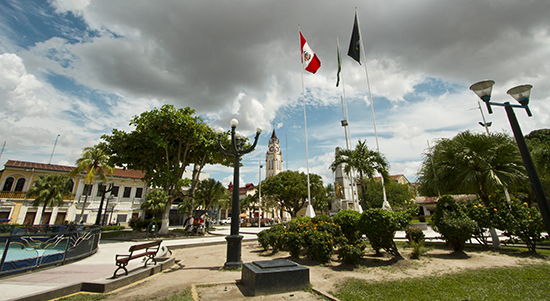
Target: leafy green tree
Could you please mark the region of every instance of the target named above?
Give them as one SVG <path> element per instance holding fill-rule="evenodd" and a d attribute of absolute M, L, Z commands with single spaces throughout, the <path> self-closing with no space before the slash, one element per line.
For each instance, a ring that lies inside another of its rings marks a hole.
<path fill-rule="evenodd" d="M 362 180 L 366 178 L 374 178 L 376 172 L 377 172 L 384 177 L 385 182 L 389 182 L 389 172 L 388 174 L 389 164 L 384 155 L 377 151 L 371 149 L 366 145 L 366 141 L 359 140 L 358 143 L 354 149 L 342 149 L 336 152 L 334 161 L 330 166 L 331 171 L 335 171 L 340 164 L 345 164 L 344 171 L 349 174 L 352 171 L 356 171 L 359 176 L 359 180 Z M 361 197 L 363 201 L 365 198 L 365 184 L 360 187 L 362 192 Z"/>
<path fill-rule="evenodd" d="M 168 197 L 164 191 L 160 189 L 154 189 L 150 191 L 145 195 L 144 201 L 141 205 L 141 209 L 144 210 L 153 216 L 163 211 L 165 207 L 168 200 Z"/>
<path fill-rule="evenodd" d="M 155 109 L 141 113 L 139 116 L 134 116 L 130 123 L 136 129 L 130 132 L 114 129 L 111 134 L 102 137 L 108 144 L 112 160 L 115 165 L 145 172 L 144 179 L 154 187 L 162 188 L 168 196 L 168 200 L 162 213 L 162 224 L 160 234 L 168 234 L 169 214 L 173 201 L 179 197 L 184 197 L 192 200 L 195 188 L 198 182 L 198 177 L 204 165 L 223 163 L 224 159 L 220 151 L 215 144 L 216 135 L 200 116 L 194 116 L 195 110 L 188 107 L 177 109 L 171 105 L 164 105 L 159 109 Z M 191 180 L 183 178 L 184 170 L 193 163 L 193 175 Z M 186 196 L 182 194 L 183 187 L 191 185 L 191 192 Z"/>
<path fill-rule="evenodd" d="M 389 181 L 385 183 L 386 187 L 387 199 L 391 207 L 396 209 L 401 208 L 407 208 L 413 204 L 414 200 L 411 204 L 411 201 L 414 197 L 409 185 L 405 184 L 401 184 L 394 181 Z M 365 197 L 361 204 L 363 208 L 381 208 L 383 203 L 382 182 L 374 179 L 364 179 L 361 183 L 367 182 L 370 184 L 366 185 L 365 193 Z"/>
<path fill-rule="evenodd" d="M 115 171 L 115 169 L 109 160 L 110 160 L 105 144 L 99 144 L 92 147 L 88 147 L 84 148 L 81 158 L 77 159 L 76 164 L 76 168 L 69 173 L 69 176 L 74 177 L 83 171 L 86 172 L 84 179 L 84 183 L 88 185 L 92 184 L 96 176 L 98 176 L 100 181 L 106 184 L 107 180 L 106 175 L 112 175 Z M 84 214 L 89 193 L 85 193 L 85 197 L 80 216 L 82 218 Z M 92 186 L 87 186 L 91 189 Z"/>
<path fill-rule="evenodd" d="M 550 129 L 541 129 L 533 131 L 524 137 L 527 143 L 536 169 L 544 189 L 547 195 L 550 193 Z"/>
<path fill-rule="evenodd" d="M 315 211 L 328 213 L 330 209 L 331 204 L 335 197 L 334 186 L 330 183 L 325 186 L 325 193 L 317 197 L 312 201 L 313 203 L 312 205 L 315 210 Z"/>
<path fill-rule="evenodd" d="M 215 206 L 219 206 L 221 202 L 230 199 L 229 191 L 225 188 L 221 182 L 215 180 L 210 178 L 200 181 L 196 189 L 195 196 L 195 201 L 199 203 L 205 210 L 211 210 Z"/>
<path fill-rule="evenodd" d="M 440 139 L 425 155 L 425 159 L 419 172 L 418 180 L 420 184 L 420 191 L 422 195 L 431 196 L 437 195 L 438 190 L 443 194 L 473 193 L 478 195 L 487 207 L 490 203 L 490 197 L 505 186 L 511 191 L 516 189 L 527 179 L 524 166 L 516 144 L 508 135 L 500 133 L 492 133 L 488 135 L 481 133 L 473 133 L 469 131 L 465 131 L 450 139 Z"/>
<path fill-rule="evenodd" d="M 44 175 L 40 175 L 34 182 L 33 186 L 28 189 L 27 194 L 28 197 L 35 197 L 31 205 L 39 207 L 38 206 L 42 205 L 42 223 L 49 222 L 44 220 L 44 214 L 46 207 L 62 206 L 64 197 L 71 194 L 71 192 L 68 188 L 70 179 L 66 175 L 60 174 L 46 174 Z"/>
<path fill-rule="evenodd" d="M 262 182 L 262 195 L 271 200 L 281 204 L 282 208 L 294 218 L 298 211 L 302 209 L 308 200 L 307 176 L 304 172 L 292 171 L 287 170 L 280 173 L 263 181 Z M 310 173 L 310 190 L 313 204 L 317 199 L 322 197 L 325 191 L 321 177 L 318 175 Z"/>
<path fill-rule="evenodd" d="M 258 193 L 257 193 L 253 195 L 248 195 L 244 197 L 244 198 L 240 200 L 239 207 L 241 212 L 249 210 L 251 210 L 253 214 L 252 217 L 253 217 L 256 211 L 256 206 L 258 203 Z"/>

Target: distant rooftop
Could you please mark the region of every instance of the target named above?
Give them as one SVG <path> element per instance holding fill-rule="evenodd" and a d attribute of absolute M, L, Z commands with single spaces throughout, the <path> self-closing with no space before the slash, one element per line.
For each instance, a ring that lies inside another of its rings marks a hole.
<path fill-rule="evenodd" d="M 51 164 L 21 161 L 9 160 L 5 163 L 5 167 L 8 167 L 24 169 L 31 169 L 48 171 L 65 172 L 69 172 L 75 168 L 75 166 L 70 166 Z M 115 173 L 111 176 L 115 177 L 141 179 L 144 177 L 145 173 L 140 171 L 116 168 Z"/>

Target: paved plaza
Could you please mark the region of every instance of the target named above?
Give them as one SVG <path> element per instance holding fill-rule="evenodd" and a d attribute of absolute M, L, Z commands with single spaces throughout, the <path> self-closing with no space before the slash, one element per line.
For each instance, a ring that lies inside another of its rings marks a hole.
<path fill-rule="evenodd" d="M 48 292 L 54 292 L 85 283 L 99 283 L 104 282 L 113 275 L 115 268 L 115 254 L 128 254 L 128 248 L 138 242 L 130 241 L 101 240 L 97 253 L 89 257 L 60 266 L 44 268 L 12 276 L 8 276 L 0 279 L 0 300 L 44 300 Z M 215 231 L 211 232 L 212 235 L 179 239 L 166 239 L 161 244 L 171 249 L 196 247 L 214 244 L 226 245 L 225 236 L 229 234 L 229 227 L 220 227 Z M 245 227 L 240 229 L 240 233 L 243 237 L 243 242 L 257 240 L 256 233 L 267 228 Z M 143 266 L 142 260 L 132 260 L 128 266 L 129 271 L 138 270 Z M 438 234 L 429 229 L 424 231 L 427 239 L 438 237 Z M 396 239 L 405 239 L 405 233 L 401 231 L 396 233 Z M 209 282 L 204 279 L 197 279 L 197 284 Z"/>

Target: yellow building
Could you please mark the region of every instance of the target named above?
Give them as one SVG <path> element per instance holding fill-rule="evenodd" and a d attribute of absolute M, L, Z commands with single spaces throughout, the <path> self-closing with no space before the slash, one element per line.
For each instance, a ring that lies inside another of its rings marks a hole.
<path fill-rule="evenodd" d="M 142 180 L 144 173 L 140 171 L 117 169 L 113 175 L 107 177 L 109 183 L 102 183 L 97 180 L 89 185 L 84 185 L 83 176 L 78 176 L 72 179 L 71 194 L 65 197 L 62 206 L 52 208 L 48 207 L 45 211 L 44 216 L 41 216 L 42 209 L 31 205 L 33 199 L 26 198 L 26 192 L 40 175 L 56 173 L 61 174 L 67 174 L 76 167 L 59 165 L 9 160 L 1 172 L 0 179 L 0 220 L 8 220 L 12 224 L 61 224 L 65 221 L 79 221 L 86 194 L 88 194 L 83 216 L 84 222 L 90 224 L 95 222 L 99 210 L 99 206 L 102 196 L 102 185 L 112 185 L 112 190 L 106 193 L 103 205 L 106 223 L 115 222 L 125 224 L 133 217 L 138 217 L 142 214 L 140 207 L 144 196 L 148 189 L 146 183 Z"/>

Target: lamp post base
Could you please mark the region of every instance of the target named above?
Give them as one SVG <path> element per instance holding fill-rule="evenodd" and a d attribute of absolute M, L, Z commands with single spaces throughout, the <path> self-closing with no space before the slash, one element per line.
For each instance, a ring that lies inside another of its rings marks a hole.
<path fill-rule="evenodd" d="M 236 269 L 241 268 L 242 264 L 241 255 L 241 248 L 243 236 L 241 235 L 230 235 L 225 237 L 227 244 L 227 261 L 224 265 L 224 269 Z"/>

